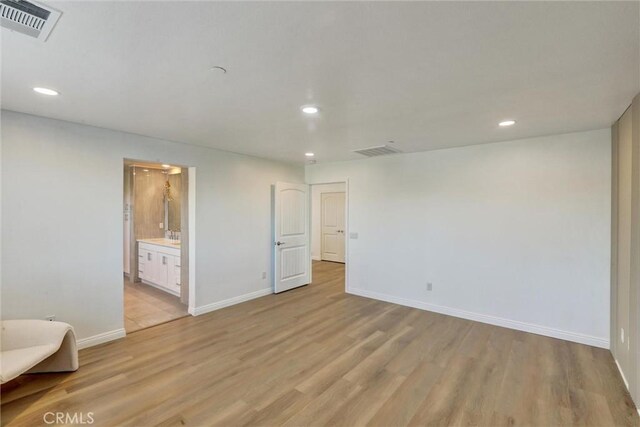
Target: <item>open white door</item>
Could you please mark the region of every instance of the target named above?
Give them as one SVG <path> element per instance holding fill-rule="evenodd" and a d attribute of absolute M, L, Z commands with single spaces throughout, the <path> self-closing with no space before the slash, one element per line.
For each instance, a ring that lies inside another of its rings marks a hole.
<path fill-rule="evenodd" d="M 274 205 L 274 229 L 275 235 L 274 276 L 274 292 L 277 293 L 308 284 L 311 280 L 310 236 L 309 223 L 309 186 L 305 184 L 296 184 L 279 182 L 275 184 Z"/>

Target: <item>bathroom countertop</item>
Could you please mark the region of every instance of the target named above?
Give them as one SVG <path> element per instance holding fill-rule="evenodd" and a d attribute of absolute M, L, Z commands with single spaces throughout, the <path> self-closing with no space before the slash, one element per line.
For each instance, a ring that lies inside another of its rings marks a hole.
<path fill-rule="evenodd" d="M 180 241 L 176 240 L 172 240 L 164 238 L 152 238 L 148 239 L 138 239 L 137 241 L 141 243 L 145 243 L 162 246 L 172 248 L 180 248 Z"/>

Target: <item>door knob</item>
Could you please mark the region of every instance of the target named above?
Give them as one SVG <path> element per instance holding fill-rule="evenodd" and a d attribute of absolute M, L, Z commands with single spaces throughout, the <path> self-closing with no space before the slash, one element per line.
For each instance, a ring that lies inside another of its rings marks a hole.
<path fill-rule="evenodd" d="M 277 241 L 276 244 L 278 246 L 284 245 L 286 243 L 284 242 Z"/>

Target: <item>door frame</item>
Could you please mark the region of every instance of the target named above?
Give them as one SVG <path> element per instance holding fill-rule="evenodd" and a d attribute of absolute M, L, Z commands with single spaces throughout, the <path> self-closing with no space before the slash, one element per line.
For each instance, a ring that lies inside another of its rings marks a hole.
<path fill-rule="evenodd" d="M 196 167 L 187 167 L 188 173 L 188 197 L 187 201 L 188 207 L 188 288 L 189 292 L 188 297 L 188 312 L 191 316 L 195 316 L 196 303 Z"/>
<path fill-rule="evenodd" d="M 188 298 L 187 311 L 189 315 L 195 316 L 196 304 L 196 199 L 196 167 L 188 166 L 179 166 L 188 171 L 188 185 L 187 194 L 188 216 L 188 230 L 187 234 L 188 242 Z M 128 210 L 130 222 L 130 240 L 129 245 L 131 249 L 135 248 L 134 225 L 133 216 L 132 201 L 130 201 L 129 210 Z M 121 165 L 126 165 L 127 162 L 152 163 L 162 163 L 158 161 L 148 161 L 123 157 Z M 123 243 L 119 246 L 122 253 L 121 259 L 124 259 L 124 232 L 121 237 Z M 136 251 L 130 250 L 130 259 L 137 255 Z M 124 304 L 124 289 L 122 289 L 121 299 Z M 120 187 L 124 193 L 124 181 Z M 173 164 L 170 162 L 163 162 L 169 164 Z M 133 268 L 133 263 L 129 266 Z M 130 270 L 130 278 L 132 273 Z M 124 173 L 122 177 L 124 179 Z"/>
<path fill-rule="evenodd" d="M 350 240 L 350 228 L 349 205 L 349 196 L 350 188 L 349 177 L 344 177 L 346 178 L 330 181 L 317 181 L 307 182 L 311 189 L 309 196 L 311 209 L 309 211 L 309 220 L 312 225 L 313 217 L 312 219 L 313 203 L 312 197 L 313 191 L 313 186 L 329 184 L 345 184 L 345 265 L 345 292 L 350 294 L 350 282 L 349 278 L 350 260 L 349 242 Z M 310 263 L 313 263 L 312 255 L 310 250 L 309 257 Z M 311 244 L 313 244 L 312 235 L 310 235 Z"/>

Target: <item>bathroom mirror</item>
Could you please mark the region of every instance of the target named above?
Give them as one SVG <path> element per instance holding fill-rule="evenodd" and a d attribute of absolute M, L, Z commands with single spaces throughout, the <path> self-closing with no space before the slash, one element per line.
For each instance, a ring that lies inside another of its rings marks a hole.
<path fill-rule="evenodd" d="M 182 181 L 180 172 L 176 173 L 169 173 L 167 177 L 167 181 L 165 184 L 165 201 L 166 223 L 166 230 L 176 231 L 180 231 L 181 223 L 181 202 L 182 192 L 181 185 Z"/>

